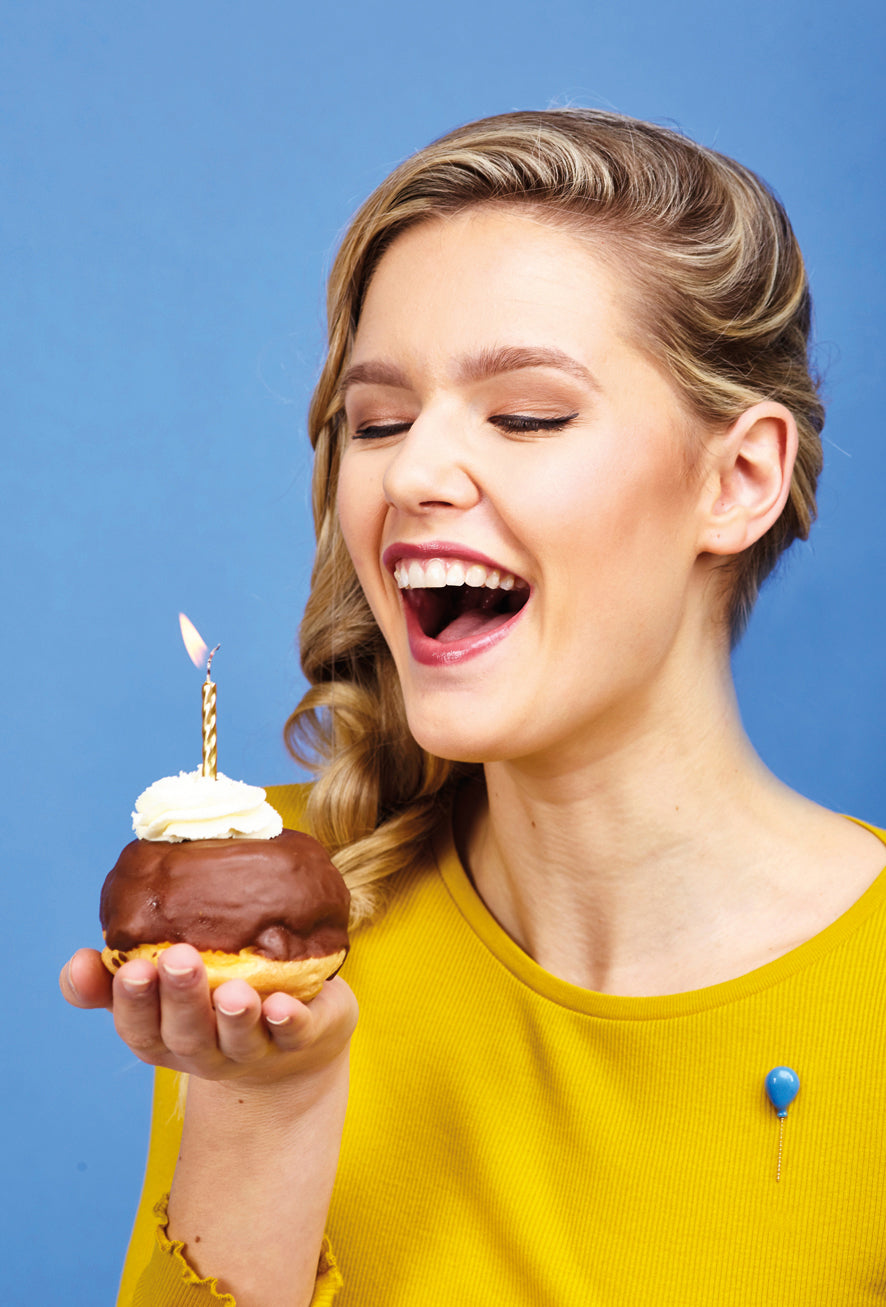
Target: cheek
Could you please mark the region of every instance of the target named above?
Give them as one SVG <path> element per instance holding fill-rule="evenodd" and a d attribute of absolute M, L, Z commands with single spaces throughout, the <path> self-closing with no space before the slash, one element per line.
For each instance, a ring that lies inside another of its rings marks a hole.
<path fill-rule="evenodd" d="M 381 570 L 380 557 L 386 513 L 386 504 L 380 483 L 373 470 L 357 460 L 344 457 L 340 469 L 337 496 L 337 515 L 342 536 L 362 590 L 378 625 L 387 639 L 385 616 L 385 588 Z"/>
<path fill-rule="evenodd" d="M 633 516 L 626 506 L 630 495 L 623 477 L 613 476 L 613 469 L 602 466 L 589 466 L 587 460 L 570 459 L 536 463 L 502 485 L 496 501 L 496 509 L 517 540 L 526 546 L 543 570 L 559 565 L 569 569 L 576 560 L 576 551 L 603 550 L 617 543 L 621 527 Z"/>
<path fill-rule="evenodd" d="M 687 485 L 671 460 L 648 461 L 642 468 L 617 456 L 590 467 L 584 460 L 575 460 L 569 467 L 549 468 L 502 498 L 502 511 L 517 536 L 521 536 L 550 584 L 558 578 L 567 589 L 588 584 L 597 599 L 622 597 L 623 602 L 636 603 L 636 589 L 657 589 L 666 580 L 667 588 L 680 583 L 680 576 L 693 563 L 693 501 Z"/>
<path fill-rule="evenodd" d="M 345 455 L 341 463 L 337 492 L 337 516 L 345 543 L 362 584 L 367 566 L 378 553 L 379 525 L 383 511 L 383 503 L 379 505 L 378 498 L 373 492 L 371 479 L 365 473 L 365 469 L 357 469 L 356 460 Z"/>

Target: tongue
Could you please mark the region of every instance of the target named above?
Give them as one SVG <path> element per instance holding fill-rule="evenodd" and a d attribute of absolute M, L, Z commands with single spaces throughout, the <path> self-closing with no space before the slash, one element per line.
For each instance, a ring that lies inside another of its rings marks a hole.
<path fill-rule="evenodd" d="M 425 634 L 442 643 L 450 643 L 491 633 L 508 621 L 520 605 L 515 603 L 512 594 L 486 588 L 461 586 L 456 588 L 452 587 L 408 590 L 404 591 L 404 599 L 416 615 Z"/>
<path fill-rule="evenodd" d="M 481 609 L 470 609 L 463 612 L 435 636 L 439 642 L 447 643 L 475 636 L 481 633 L 487 634 L 505 623 L 513 614 L 509 612 L 504 613 L 500 612 L 485 611 Z"/>

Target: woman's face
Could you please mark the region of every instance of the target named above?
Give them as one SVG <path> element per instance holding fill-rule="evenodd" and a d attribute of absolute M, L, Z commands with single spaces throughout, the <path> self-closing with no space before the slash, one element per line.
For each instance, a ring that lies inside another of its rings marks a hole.
<path fill-rule="evenodd" d="M 338 498 L 341 525 L 357 574 L 398 668 L 411 730 L 421 745 L 439 756 L 472 761 L 543 758 L 556 765 L 645 719 L 659 696 L 677 693 L 705 591 L 698 561 L 706 475 L 688 472 L 693 422 L 662 372 L 630 340 L 616 262 L 604 264 L 581 239 L 516 210 L 480 208 L 407 230 L 385 253 L 370 283 L 345 381 L 348 442 L 342 460 Z"/>

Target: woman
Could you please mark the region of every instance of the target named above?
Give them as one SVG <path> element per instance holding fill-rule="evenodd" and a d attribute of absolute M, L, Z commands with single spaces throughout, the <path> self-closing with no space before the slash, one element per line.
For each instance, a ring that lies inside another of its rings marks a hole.
<path fill-rule="evenodd" d="M 766 771 L 743 736 L 728 661 L 764 577 L 813 520 L 822 413 L 806 358 L 811 306 L 800 254 L 783 210 L 753 173 L 671 132 L 614 115 L 575 110 L 504 115 L 460 129 L 403 164 L 357 214 L 330 277 L 330 353 L 311 408 L 318 552 L 301 645 L 311 688 L 288 725 L 294 753 L 319 757 L 317 785 L 271 792 L 288 824 L 305 823 L 336 853 L 362 919 L 345 970 L 307 1007 L 230 982 L 209 998 L 196 953 L 180 944 L 159 965 L 128 963 L 109 985 L 93 953 L 77 953 L 62 981 L 72 1003 L 113 1006 L 118 1031 L 144 1061 L 191 1075 L 180 1158 L 172 1076 L 161 1070 L 150 1169 L 121 1301 L 197 1304 L 230 1292 L 239 1304 L 435 1305 L 880 1302 L 886 1281 L 881 1114 L 862 1110 L 878 1094 L 886 1060 L 871 1030 L 886 924 L 883 838 L 790 792 Z M 781 1124 L 764 1091 L 768 1071 L 789 1064 L 803 1089 Z M 362 1011 L 351 1045 L 351 1100 L 339 1162 L 354 990 Z M 173 1193 L 156 1242 L 147 1211 L 171 1184 Z"/>

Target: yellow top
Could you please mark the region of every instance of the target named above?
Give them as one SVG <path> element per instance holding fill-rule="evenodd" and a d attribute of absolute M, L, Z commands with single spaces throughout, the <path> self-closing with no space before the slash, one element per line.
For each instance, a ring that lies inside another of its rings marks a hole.
<path fill-rule="evenodd" d="M 344 973 L 360 999 L 361 1017 L 353 1042 L 351 1099 L 328 1229 L 345 1287 L 333 1265 L 324 1265 L 314 1302 L 344 1307 L 566 1307 L 738 1307 L 882 1304 L 886 1291 L 886 1041 L 882 1016 L 886 951 L 886 871 L 850 910 L 814 939 L 747 976 L 698 991 L 646 999 L 588 992 L 543 972 L 498 926 L 472 888 L 450 842 L 443 842 L 435 864 L 400 883 L 386 915 L 356 936 Z M 206 1282 L 188 1285 L 185 1261 L 155 1237 L 151 1207 L 168 1186 L 178 1145 L 173 1076 L 159 1072 L 148 1174 L 119 1303 L 193 1307 L 226 1301 Z M 768 1071 L 784 1064 L 798 1072 L 802 1087 L 784 1123 L 781 1181 L 775 1182 L 781 1124 L 763 1089 Z M 288 824 L 298 823 L 300 795 L 292 788 L 270 793 Z M 133 1287 L 154 1246 L 156 1250 L 134 1298 Z"/>

